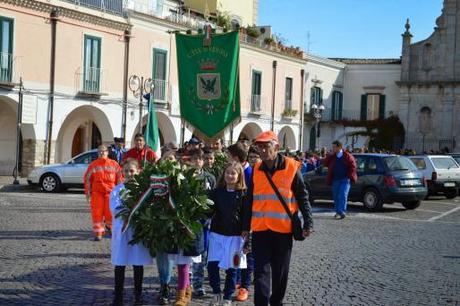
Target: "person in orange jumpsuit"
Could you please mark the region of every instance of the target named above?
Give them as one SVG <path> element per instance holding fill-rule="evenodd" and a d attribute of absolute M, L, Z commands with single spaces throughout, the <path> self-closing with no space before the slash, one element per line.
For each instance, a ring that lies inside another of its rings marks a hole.
<path fill-rule="evenodd" d="M 93 226 L 93 231 L 95 235 L 95 241 L 100 241 L 105 232 L 105 228 L 111 230 L 112 220 L 112 216 L 109 207 L 109 202 L 110 194 L 114 186 L 115 186 L 121 182 L 121 168 L 117 162 L 108 158 L 108 150 L 106 146 L 102 145 L 98 147 L 98 154 L 99 158 L 94 161 L 89 165 L 87 170 L 84 175 L 84 183 L 86 198 L 91 207 L 92 220 Z"/>

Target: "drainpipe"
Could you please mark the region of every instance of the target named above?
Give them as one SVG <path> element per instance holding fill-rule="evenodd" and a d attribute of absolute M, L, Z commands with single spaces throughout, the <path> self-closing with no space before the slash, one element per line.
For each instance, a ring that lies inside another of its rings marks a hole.
<path fill-rule="evenodd" d="M 273 75 L 272 94 L 272 98 L 271 117 L 271 130 L 274 131 L 274 122 L 275 110 L 275 106 L 276 82 L 276 76 L 277 60 L 273 61 Z"/>
<path fill-rule="evenodd" d="M 49 164 L 50 162 L 51 149 L 52 137 L 53 119 L 54 105 L 54 98 L 55 76 L 55 72 L 56 50 L 56 30 L 58 18 L 58 11 L 54 8 L 50 14 L 51 32 L 51 52 L 50 75 L 50 91 L 49 96 L 48 119 L 48 128 L 46 140 L 45 160 L 45 164 Z"/>
<path fill-rule="evenodd" d="M 303 69 L 301 69 L 300 73 L 301 77 L 301 81 L 300 102 L 300 123 L 299 142 L 299 150 L 302 151 L 303 151 L 303 140 L 304 120 L 304 80 L 305 70 Z"/>
<path fill-rule="evenodd" d="M 124 52 L 124 61 L 123 84 L 123 90 L 122 113 L 122 124 L 121 137 L 125 139 L 126 142 L 126 133 L 127 109 L 128 89 L 129 57 L 129 48 L 131 33 L 130 29 L 126 29 L 124 32 L 125 51 Z"/>
<path fill-rule="evenodd" d="M 22 77 L 20 77 L 19 88 L 18 104 L 17 113 L 17 125 L 16 144 L 15 165 L 15 169 L 13 174 L 14 178 L 13 184 L 18 185 L 19 183 L 18 176 L 20 176 L 19 171 L 20 148 L 21 134 L 22 119 L 23 97 L 23 84 Z"/>

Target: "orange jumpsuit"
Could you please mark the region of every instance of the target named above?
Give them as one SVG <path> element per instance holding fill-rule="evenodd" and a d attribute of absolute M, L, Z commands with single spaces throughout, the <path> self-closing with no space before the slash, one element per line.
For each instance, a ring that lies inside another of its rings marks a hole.
<path fill-rule="evenodd" d="M 112 218 L 109 207 L 109 197 L 113 187 L 121 182 L 121 168 L 117 162 L 108 158 L 98 158 L 89 165 L 87 170 L 84 175 L 84 180 L 85 194 L 90 196 L 91 211 L 92 215 L 93 231 L 96 236 L 101 236 L 105 233 L 104 222 L 107 227 L 111 229 L 112 222 Z"/>

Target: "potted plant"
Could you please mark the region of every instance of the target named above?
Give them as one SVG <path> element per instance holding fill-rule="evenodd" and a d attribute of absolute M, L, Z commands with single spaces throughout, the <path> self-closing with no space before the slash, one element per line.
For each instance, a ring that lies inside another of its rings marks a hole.
<path fill-rule="evenodd" d="M 229 13 L 225 11 L 223 12 L 218 11 L 217 13 L 216 22 L 217 26 L 221 27 L 225 29 L 230 29 L 231 27 L 231 19 Z"/>
<path fill-rule="evenodd" d="M 256 38 L 260 36 L 260 32 L 258 28 L 257 27 L 253 25 L 254 26 L 247 26 L 246 29 L 246 34 L 251 37 L 254 38 Z"/>
<path fill-rule="evenodd" d="M 285 109 L 282 114 L 283 117 L 290 118 L 295 117 L 297 114 L 297 110 L 289 109 Z"/>
<path fill-rule="evenodd" d="M 274 39 L 272 37 L 268 37 L 264 39 L 264 43 L 267 45 L 272 45 L 274 43 Z"/>

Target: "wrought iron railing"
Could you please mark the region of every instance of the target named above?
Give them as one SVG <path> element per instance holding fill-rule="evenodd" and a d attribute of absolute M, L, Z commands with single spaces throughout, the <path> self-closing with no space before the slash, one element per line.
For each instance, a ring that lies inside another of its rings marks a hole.
<path fill-rule="evenodd" d="M 166 102 L 168 97 L 167 98 L 168 88 L 168 82 L 164 80 L 156 79 L 153 80 L 154 86 L 154 92 L 153 96 L 154 102 Z"/>
<path fill-rule="evenodd" d="M 77 93 L 92 94 L 99 94 L 106 90 L 105 86 L 103 86 L 103 81 L 105 76 L 105 72 L 103 69 L 94 67 L 83 67 L 85 68 L 80 68 L 76 71 L 75 76 L 75 85 Z"/>
<path fill-rule="evenodd" d="M 7 83 L 12 82 L 13 74 L 13 58 L 12 54 L 8 53 L 0 53 L 0 82 L 2 82 Z"/>
<path fill-rule="evenodd" d="M 124 12 L 124 0 L 60 0 L 66 2 L 73 3 L 73 4 L 98 10 L 100 11 L 109 13 L 122 16 Z"/>
<path fill-rule="evenodd" d="M 261 96 L 259 95 L 252 95 L 251 98 L 251 112 L 260 112 L 261 110 Z"/>

